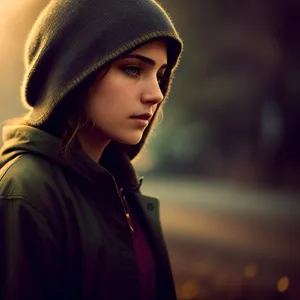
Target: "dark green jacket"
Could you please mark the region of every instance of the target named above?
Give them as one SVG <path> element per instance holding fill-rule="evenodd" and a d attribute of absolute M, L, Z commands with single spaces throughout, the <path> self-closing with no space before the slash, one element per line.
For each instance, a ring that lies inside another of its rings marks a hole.
<path fill-rule="evenodd" d="M 64 299 L 93 299 L 97 300 L 116 299 L 137 299 L 138 273 L 131 236 L 123 210 L 118 189 L 122 186 L 133 210 L 145 231 L 153 249 L 157 270 L 157 291 L 159 300 L 171 300 L 176 298 L 167 252 L 159 220 L 159 204 L 157 199 L 142 195 L 139 190 L 141 182 L 137 180 L 130 161 L 121 155 L 114 155 L 113 161 L 104 153 L 101 165 L 96 163 L 83 152 L 79 145 L 74 146 L 69 163 L 63 160 L 60 154 L 60 140 L 52 135 L 30 126 L 19 125 L 5 128 L 4 144 L 0 156 L 0 299 L 10 300 L 15 299 L 45 300 Z M 111 153 L 117 154 L 119 149 L 109 149 Z"/>

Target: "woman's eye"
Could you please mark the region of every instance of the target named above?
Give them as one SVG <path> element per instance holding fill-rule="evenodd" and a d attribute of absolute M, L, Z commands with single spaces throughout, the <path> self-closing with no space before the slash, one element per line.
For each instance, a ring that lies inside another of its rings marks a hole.
<path fill-rule="evenodd" d="M 159 75 L 157 76 L 157 80 L 159 84 L 159 85 L 163 83 L 164 79 L 163 76 Z"/>
<path fill-rule="evenodd" d="M 141 75 L 141 68 L 137 66 L 128 66 L 122 69 L 128 74 L 128 75 L 136 77 Z"/>
<path fill-rule="evenodd" d="M 158 75 L 157 78 L 158 83 L 161 88 L 164 87 L 165 83 L 167 79 L 167 78 L 164 77 L 164 75 Z"/>

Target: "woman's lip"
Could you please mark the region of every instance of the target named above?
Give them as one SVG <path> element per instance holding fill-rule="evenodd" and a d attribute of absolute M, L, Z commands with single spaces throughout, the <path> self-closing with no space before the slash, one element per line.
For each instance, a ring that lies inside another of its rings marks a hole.
<path fill-rule="evenodd" d="M 133 120 L 137 123 L 143 126 L 147 126 L 149 122 L 149 120 L 137 117 L 131 117 L 132 121 Z"/>
<path fill-rule="evenodd" d="M 131 118 L 136 118 L 140 119 L 149 120 L 152 118 L 152 114 L 150 113 L 142 113 L 144 114 L 136 115 L 132 116 Z"/>

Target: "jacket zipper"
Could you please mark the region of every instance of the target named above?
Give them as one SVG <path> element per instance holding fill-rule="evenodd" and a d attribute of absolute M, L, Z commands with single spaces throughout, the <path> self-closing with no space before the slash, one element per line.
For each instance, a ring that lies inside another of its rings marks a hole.
<path fill-rule="evenodd" d="M 130 216 L 130 212 L 126 201 L 125 199 L 126 199 L 124 194 L 123 193 L 123 188 L 121 188 L 120 191 L 121 196 L 121 200 L 125 214 L 127 221 L 129 227 L 131 232 L 133 233 L 134 232 L 134 228 L 132 222 L 132 220 Z"/>
<path fill-rule="evenodd" d="M 126 219 L 131 235 L 134 231 L 133 225 L 130 222 L 130 215 L 128 207 L 123 198 L 126 195 L 123 195 L 123 188 L 119 189 L 117 184 L 114 178 L 111 173 L 104 169 L 107 174 L 111 177 L 115 185 L 115 187 L 117 191 L 119 198 L 121 201 L 121 202 Z"/>

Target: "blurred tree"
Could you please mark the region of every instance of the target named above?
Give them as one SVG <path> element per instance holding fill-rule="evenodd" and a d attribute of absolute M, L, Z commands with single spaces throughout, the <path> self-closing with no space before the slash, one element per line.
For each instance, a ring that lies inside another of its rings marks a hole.
<path fill-rule="evenodd" d="M 299 119 L 300 105 L 297 101 L 299 96 L 299 40 L 296 35 L 299 27 L 299 2 L 293 1 L 248 0 L 242 2 L 238 1 L 204 0 L 177 1 L 163 0 L 162 2 L 170 12 L 184 38 L 185 50 L 181 64 L 165 115 L 165 123 L 153 145 L 154 151 L 159 154 L 156 169 L 160 172 L 177 172 L 227 177 L 233 177 L 241 181 L 247 181 L 288 186 L 297 185 L 300 173 L 299 144 Z"/>
<path fill-rule="evenodd" d="M 266 162 L 265 167 L 266 180 L 276 185 L 282 184 L 299 188 L 300 172 L 300 111 L 300 42 L 299 38 L 300 18 L 300 1 L 287 0 L 289 1 L 277 1 L 270 11 L 270 17 L 275 32 L 273 32 L 280 47 L 281 57 L 280 64 L 274 75 L 273 84 L 271 88 L 272 99 L 278 107 L 281 115 L 283 127 L 280 143 L 275 152 Z"/>

